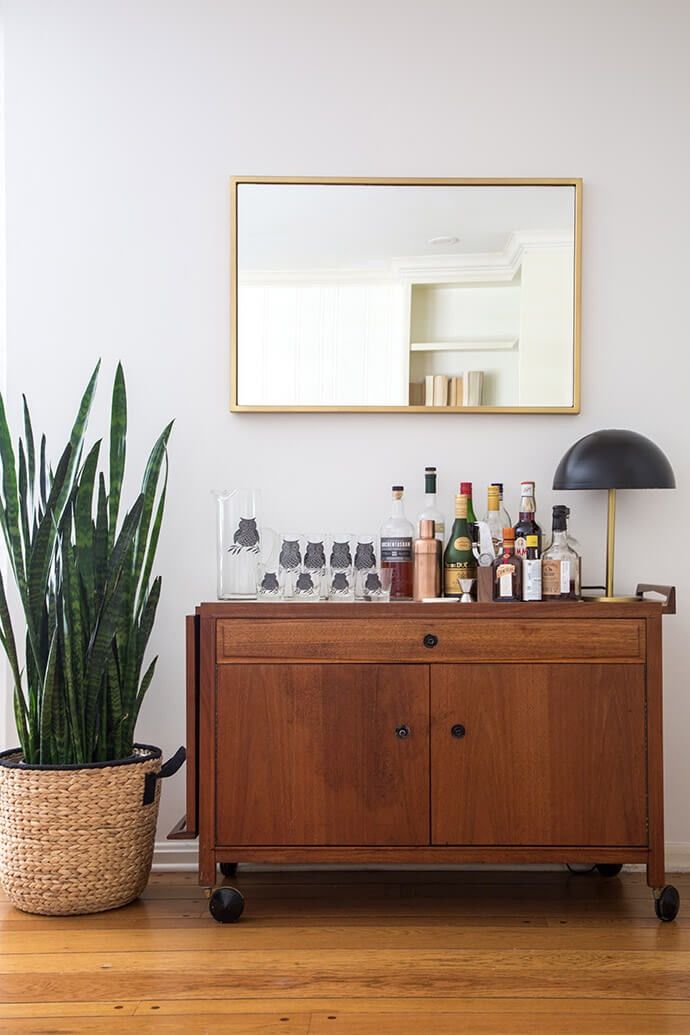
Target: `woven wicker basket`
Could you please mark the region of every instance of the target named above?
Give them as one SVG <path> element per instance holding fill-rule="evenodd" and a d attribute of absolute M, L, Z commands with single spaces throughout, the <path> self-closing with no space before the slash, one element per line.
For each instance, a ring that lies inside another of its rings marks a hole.
<path fill-rule="evenodd" d="M 150 874 L 160 794 L 160 777 L 176 770 L 184 759 L 184 754 L 176 767 L 179 754 L 167 764 L 168 772 L 161 773 L 161 749 L 137 744 L 133 755 L 127 759 L 81 766 L 45 766 L 24 764 L 19 750 L 0 753 L 0 883 L 13 905 L 24 911 L 49 915 L 84 914 L 123 906 L 141 894 Z"/>

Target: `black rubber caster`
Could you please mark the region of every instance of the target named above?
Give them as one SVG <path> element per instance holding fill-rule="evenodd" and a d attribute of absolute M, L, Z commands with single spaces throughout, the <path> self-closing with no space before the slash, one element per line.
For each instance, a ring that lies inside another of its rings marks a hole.
<path fill-rule="evenodd" d="M 679 912 L 680 898 L 678 890 L 673 885 L 665 885 L 658 893 L 655 893 L 655 909 L 657 917 L 662 921 L 673 921 Z"/>
<path fill-rule="evenodd" d="M 221 874 L 225 877 L 231 877 L 235 876 L 237 872 L 238 864 L 236 863 L 229 863 L 225 862 L 220 864 L 220 868 Z"/>
<path fill-rule="evenodd" d="M 604 877 L 615 877 L 622 871 L 622 864 L 604 863 L 600 864 L 596 864 L 597 871 Z"/>
<path fill-rule="evenodd" d="M 238 890 L 232 887 L 222 887 L 217 889 L 211 894 L 209 902 L 209 911 L 214 920 L 220 923 L 235 923 L 239 921 L 244 908 L 244 897 Z"/>

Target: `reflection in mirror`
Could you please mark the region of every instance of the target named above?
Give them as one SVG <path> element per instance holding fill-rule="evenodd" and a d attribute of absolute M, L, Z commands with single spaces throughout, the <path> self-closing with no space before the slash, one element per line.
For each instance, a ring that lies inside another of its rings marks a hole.
<path fill-rule="evenodd" d="M 416 407 L 511 409 L 549 408 L 573 410 L 577 407 L 576 366 L 578 181 L 536 184 L 238 182 L 236 188 L 235 297 L 236 301 L 235 402 L 237 406 L 289 408 Z"/>

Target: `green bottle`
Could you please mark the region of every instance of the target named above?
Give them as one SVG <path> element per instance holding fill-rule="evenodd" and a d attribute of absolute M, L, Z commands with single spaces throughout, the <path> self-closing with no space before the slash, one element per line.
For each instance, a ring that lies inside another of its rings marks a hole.
<path fill-rule="evenodd" d="M 458 579 L 476 579 L 477 573 L 477 566 L 472 547 L 472 531 L 468 522 L 468 500 L 466 495 L 460 494 L 456 495 L 455 511 L 455 518 L 444 554 L 443 564 L 444 570 L 444 597 L 462 597 L 462 591 Z"/>

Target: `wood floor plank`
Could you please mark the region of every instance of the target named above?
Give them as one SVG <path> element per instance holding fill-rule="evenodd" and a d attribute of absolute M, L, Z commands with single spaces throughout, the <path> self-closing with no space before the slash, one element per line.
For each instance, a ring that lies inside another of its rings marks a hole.
<path fill-rule="evenodd" d="M 688 1035 L 690 1017 L 636 1017 L 632 1014 L 617 1018 L 604 1010 L 570 1017 L 565 1006 L 559 1010 L 545 1013 L 511 1017 L 506 1030 L 506 1013 L 495 1014 L 490 1007 L 480 1015 L 467 1016 L 461 1008 L 452 1013 L 416 1014 L 407 1018 L 403 1013 L 387 1018 L 378 1013 L 314 1014 L 308 1031 L 309 1035 L 419 1035 L 426 1032 L 435 1035 L 508 1035 L 564 1035 Z"/>
<path fill-rule="evenodd" d="M 568 925 L 549 927 L 544 923 L 508 927 L 488 925 L 414 924 L 387 925 L 364 922 L 354 925 L 276 926 L 269 923 L 222 926 L 209 922 L 202 927 L 188 929 L 140 930 L 8 931 L 2 934 L 2 952 L 16 956 L 32 953 L 98 953 L 108 955 L 126 952 L 156 953 L 165 952 L 195 953 L 201 951 L 232 952 L 240 950 L 356 949 L 395 949 L 404 951 L 412 949 L 563 949 L 625 952 L 633 950 L 690 951 L 690 929 L 653 922 L 637 931 L 633 942 L 628 928 L 618 925 L 575 927 Z"/>
<path fill-rule="evenodd" d="M 308 1035 L 310 1016 L 293 1014 L 273 1015 L 206 1015 L 202 1017 L 185 1017 L 184 1035 L 261 1035 Z M 94 1023 L 93 1018 L 74 1018 L 18 1019 L 8 1022 L 8 1027 L 3 1027 L 3 1035 L 94 1035 Z M 136 1020 L 136 1035 L 180 1035 L 179 1019 L 174 1017 L 152 1016 Z M 97 1035 L 131 1035 L 133 1028 L 132 1018 L 98 1018 Z"/>
<path fill-rule="evenodd" d="M 230 953 L 198 952 L 191 959 L 180 953 L 158 953 L 153 960 L 147 953 L 116 953 L 105 959 L 95 954 L 6 956 L 0 963 L 0 1000 L 14 1001 L 87 998 L 128 1000 L 154 997 L 167 999 L 232 995 L 236 998 L 326 996 L 371 996 L 378 989 L 403 997 L 464 996 L 564 998 L 571 996 L 690 999 L 690 952 L 630 952 L 624 953 L 521 950 L 516 951 L 454 950 L 443 951 L 335 950 L 278 952 L 265 950 L 261 954 L 239 951 Z"/>

